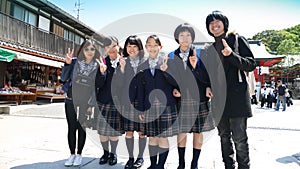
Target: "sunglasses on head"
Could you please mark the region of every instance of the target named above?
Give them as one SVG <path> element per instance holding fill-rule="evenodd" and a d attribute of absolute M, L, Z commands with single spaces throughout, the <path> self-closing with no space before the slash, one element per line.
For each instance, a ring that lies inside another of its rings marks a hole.
<path fill-rule="evenodd" d="M 84 51 L 89 51 L 89 50 L 93 52 L 94 50 L 95 52 L 95 48 L 84 48 Z"/>

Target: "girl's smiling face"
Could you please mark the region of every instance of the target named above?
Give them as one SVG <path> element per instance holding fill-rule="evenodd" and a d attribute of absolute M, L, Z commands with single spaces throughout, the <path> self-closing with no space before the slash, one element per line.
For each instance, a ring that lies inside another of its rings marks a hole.
<path fill-rule="evenodd" d="M 133 59 L 137 57 L 139 53 L 139 49 L 137 45 L 131 45 L 129 42 L 126 47 L 127 53 L 128 53 L 130 58 L 134 58 Z"/>
<path fill-rule="evenodd" d="M 162 46 L 161 46 L 158 44 L 156 42 L 153 38 L 149 38 L 147 41 L 145 46 L 148 53 L 149 53 L 149 57 L 154 59 L 155 58 L 156 58 Z"/>

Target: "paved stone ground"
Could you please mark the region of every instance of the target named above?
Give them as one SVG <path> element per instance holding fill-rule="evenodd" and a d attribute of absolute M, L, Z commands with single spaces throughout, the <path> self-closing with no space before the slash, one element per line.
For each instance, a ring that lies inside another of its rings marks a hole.
<path fill-rule="evenodd" d="M 121 137 L 117 151 L 119 155 L 119 159 L 118 164 L 112 167 L 108 165 L 99 166 L 98 162 L 99 158 L 102 154 L 102 150 L 99 144 L 99 138 L 95 131 L 88 130 L 88 138 L 83 153 L 83 164 L 79 167 L 64 167 L 64 162 L 69 155 L 67 140 L 67 125 L 64 112 L 64 103 L 51 103 L 53 104 L 10 106 L 11 113 L 8 115 L 0 113 L 0 169 L 59 169 L 72 168 L 93 169 L 97 168 L 110 169 L 122 169 L 127 161 L 124 137 Z M 277 112 L 271 109 L 262 109 L 255 105 L 253 106 L 254 116 L 248 120 L 248 131 L 250 148 L 251 168 L 256 169 L 295 169 L 300 168 L 300 127 L 299 123 L 300 115 L 300 100 L 294 100 L 295 104 L 287 109 L 285 112 L 279 111 Z M 224 169 L 221 156 L 219 138 L 215 130 L 205 135 L 206 140 L 199 161 L 199 168 L 208 169 Z M 171 139 L 171 149 L 165 167 L 168 169 L 176 169 L 178 160 L 175 139 Z M 188 144 L 187 149 L 186 160 L 187 164 L 186 168 L 189 168 L 189 163 L 192 157 L 192 147 Z M 142 169 L 146 169 L 149 166 L 148 151 L 146 148 L 145 155 L 145 163 Z M 187 139 L 191 144 L 192 138 L 190 134 Z"/>

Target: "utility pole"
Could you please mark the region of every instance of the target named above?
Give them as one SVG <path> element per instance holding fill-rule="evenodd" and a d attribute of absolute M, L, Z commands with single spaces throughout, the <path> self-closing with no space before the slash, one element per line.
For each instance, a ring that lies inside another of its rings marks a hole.
<path fill-rule="evenodd" d="M 80 8 L 83 3 L 80 3 L 80 0 L 77 1 L 79 2 L 75 2 L 75 9 L 77 12 L 77 17 L 78 21 L 79 19 L 80 10 L 84 10 L 81 8 Z"/>

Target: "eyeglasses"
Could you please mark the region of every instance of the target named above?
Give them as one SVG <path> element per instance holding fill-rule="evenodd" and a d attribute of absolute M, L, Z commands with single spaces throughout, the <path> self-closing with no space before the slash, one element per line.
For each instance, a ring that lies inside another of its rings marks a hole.
<path fill-rule="evenodd" d="M 95 50 L 95 48 L 84 48 L 84 50 L 85 52 L 90 51 L 94 52 Z"/>

